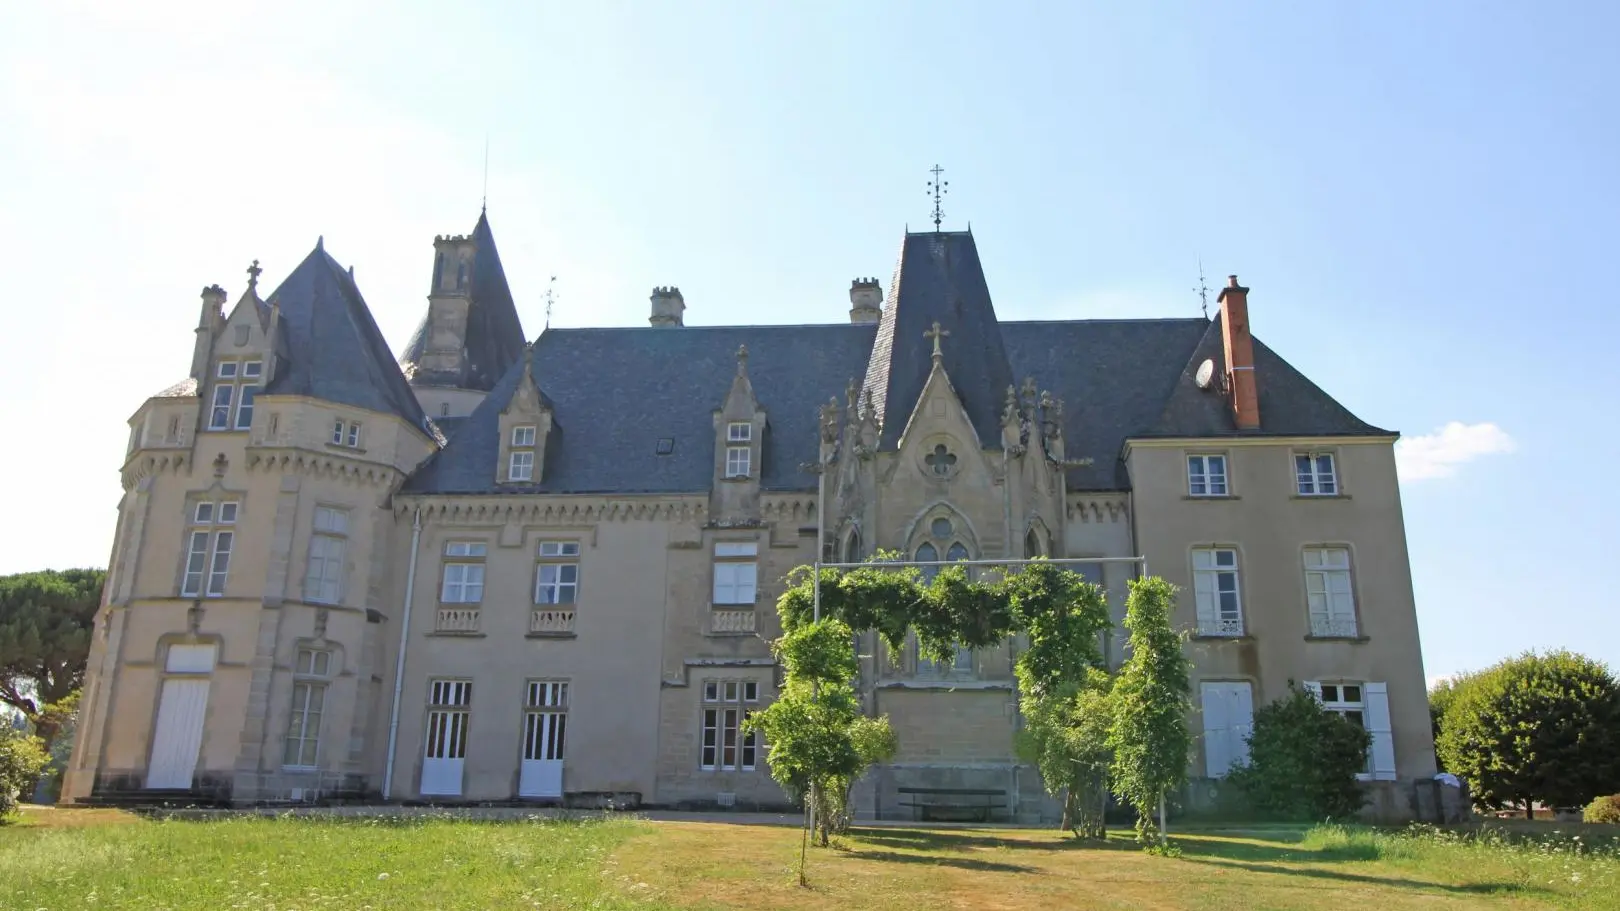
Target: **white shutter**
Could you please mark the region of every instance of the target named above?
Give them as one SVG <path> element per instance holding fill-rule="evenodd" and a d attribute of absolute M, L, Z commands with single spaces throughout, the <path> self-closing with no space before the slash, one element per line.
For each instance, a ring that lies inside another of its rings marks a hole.
<path fill-rule="evenodd" d="M 1367 712 L 1368 729 L 1372 737 L 1371 745 L 1373 776 L 1375 780 L 1396 780 L 1396 769 L 1391 722 L 1386 684 L 1382 682 L 1367 682 L 1364 687 Z"/>
<path fill-rule="evenodd" d="M 1201 695 L 1207 776 L 1217 778 L 1225 775 L 1231 763 L 1227 736 L 1228 724 L 1224 684 L 1204 683 L 1201 687 Z"/>
<path fill-rule="evenodd" d="M 1220 628 L 1217 603 L 1216 578 L 1213 572 L 1194 571 L 1194 585 L 1198 628 L 1200 632 L 1213 632 Z"/>
<path fill-rule="evenodd" d="M 1252 732 L 1253 720 L 1253 700 L 1251 684 L 1245 682 L 1233 684 L 1231 688 L 1231 702 L 1228 711 L 1230 766 L 1248 765 L 1249 749 L 1247 739 Z"/>

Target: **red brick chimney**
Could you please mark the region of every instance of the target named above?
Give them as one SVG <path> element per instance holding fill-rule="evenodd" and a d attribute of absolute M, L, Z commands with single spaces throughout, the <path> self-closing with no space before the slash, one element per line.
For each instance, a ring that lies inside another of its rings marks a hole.
<path fill-rule="evenodd" d="M 1256 430 L 1260 425 L 1257 386 L 1255 377 L 1253 347 L 1247 307 L 1248 288 L 1240 286 L 1236 275 L 1230 275 L 1227 287 L 1223 288 L 1218 299 L 1222 307 L 1223 336 L 1228 383 L 1236 425 L 1241 430 Z"/>

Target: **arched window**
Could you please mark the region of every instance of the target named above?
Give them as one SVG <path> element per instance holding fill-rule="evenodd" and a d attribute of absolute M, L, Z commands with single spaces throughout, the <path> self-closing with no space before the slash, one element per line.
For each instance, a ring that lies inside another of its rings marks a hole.
<path fill-rule="evenodd" d="M 1031 559 L 1045 555 L 1037 532 L 1034 528 L 1030 528 L 1026 534 L 1025 543 L 1025 555 L 1026 559 Z"/>
<path fill-rule="evenodd" d="M 947 561 L 960 561 L 969 559 L 969 554 L 966 547 L 961 542 L 953 542 L 947 551 L 946 558 Z"/>
<path fill-rule="evenodd" d="M 458 264 L 456 284 L 456 289 L 461 290 L 465 288 L 467 276 L 467 262 L 463 259 Z"/>
<path fill-rule="evenodd" d="M 853 563 L 863 559 L 861 538 L 858 529 L 851 529 L 845 540 L 843 561 Z"/>

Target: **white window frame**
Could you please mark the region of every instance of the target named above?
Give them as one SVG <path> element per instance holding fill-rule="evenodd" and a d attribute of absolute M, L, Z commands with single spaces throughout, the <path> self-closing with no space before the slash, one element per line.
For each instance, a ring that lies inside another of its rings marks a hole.
<path fill-rule="evenodd" d="M 234 527 L 238 516 L 239 504 L 234 500 L 198 501 L 192 506 L 190 527 L 187 532 L 187 545 L 181 569 L 180 592 L 181 597 L 224 597 L 235 534 Z"/>
<path fill-rule="evenodd" d="M 537 429 L 535 425 L 520 425 L 512 427 L 511 446 L 515 448 L 533 448 L 536 444 L 536 433 Z"/>
<path fill-rule="evenodd" d="M 712 603 L 717 606 L 743 605 L 752 606 L 758 602 L 758 542 L 715 542 L 714 550 Z"/>
<path fill-rule="evenodd" d="M 225 359 L 217 363 L 212 390 L 209 394 L 209 417 L 206 429 L 214 432 L 250 429 L 255 400 L 262 378 L 263 361 L 255 359 Z"/>
<path fill-rule="evenodd" d="M 569 681 L 564 679 L 531 679 L 526 684 L 523 755 L 524 761 L 562 761 L 565 757 L 567 718 L 569 707 Z"/>
<path fill-rule="evenodd" d="M 1350 549 L 1342 546 L 1308 547 L 1303 554 L 1308 613 L 1312 636 L 1326 638 L 1356 638 L 1359 634 Z"/>
<path fill-rule="evenodd" d="M 580 544 L 574 540 L 549 540 L 539 542 L 534 591 L 534 604 L 542 606 L 572 606 L 577 603 L 580 585 L 579 567 Z"/>
<path fill-rule="evenodd" d="M 742 445 L 740 446 L 728 446 L 726 449 L 725 478 L 745 478 L 749 476 L 751 471 L 751 446 Z"/>
<path fill-rule="evenodd" d="M 336 604 L 341 602 L 345 570 L 348 511 L 342 508 L 317 505 L 314 513 L 304 588 L 304 599 L 315 603 Z"/>
<path fill-rule="evenodd" d="M 318 768 L 320 749 L 320 736 L 333 658 L 331 650 L 300 647 L 296 652 L 293 673 L 294 686 L 288 729 L 284 742 L 282 768 L 290 770 L 313 770 Z"/>
<path fill-rule="evenodd" d="M 728 422 L 727 433 L 727 443 L 752 443 L 752 422 L 737 422 Z"/>
<path fill-rule="evenodd" d="M 1187 455 L 1188 495 L 1194 497 L 1220 498 L 1230 496 L 1230 490 L 1227 455 L 1220 453 L 1195 453 Z"/>
<path fill-rule="evenodd" d="M 362 422 L 347 420 L 341 417 L 334 417 L 331 444 L 335 446 L 358 449 L 360 445 Z"/>
<path fill-rule="evenodd" d="M 1296 484 L 1296 491 L 1299 496 L 1315 496 L 1326 497 L 1339 496 L 1341 488 L 1337 475 L 1337 465 L 1335 453 L 1326 451 L 1294 452 L 1294 469 Z M 1326 459 L 1326 471 L 1322 467 L 1322 462 Z"/>
<path fill-rule="evenodd" d="M 751 680 L 703 680 L 701 694 L 699 745 L 699 769 L 705 771 L 754 771 L 758 769 L 763 743 L 756 732 L 741 730 L 743 724 L 755 709 L 749 707 L 759 704 L 759 683 Z"/>
<path fill-rule="evenodd" d="M 447 604 L 481 604 L 485 581 L 487 543 L 474 541 L 450 541 L 445 545 L 441 576 L 440 602 Z"/>
<path fill-rule="evenodd" d="M 508 471 L 508 481 L 532 481 L 535 461 L 535 453 L 531 450 L 515 450 L 510 453 Z"/>
<path fill-rule="evenodd" d="M 1237 549 L 1229 547 L 1194 548 L 1192 556 L 1198 634 L 1204 636 L 1243 636 L 1245 628 L 1241 589 L 1240 569 Z M 1230 595 L 1232 609 L 1228 610 L 1225 595 Z"/>

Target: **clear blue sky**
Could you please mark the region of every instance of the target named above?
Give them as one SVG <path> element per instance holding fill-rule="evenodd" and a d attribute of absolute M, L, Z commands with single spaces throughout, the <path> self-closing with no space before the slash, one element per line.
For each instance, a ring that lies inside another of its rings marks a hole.
<path fill-rule="evenodd" d="M 490 136 L 489 212 L 528 330 L 539 332 L 547 275 L 559 274 L 556 325 L 642 325 L 652 285 L 679 284 L 694 324 L 842 320 L 850 277 L 890 274 L 903 229 L 926 222 L 926 168 L 948 168 L 947 227 L 973 225 L 1003 319 L 1193 315 L 1199 257 L 1214 284 L 1234 271 L 1250 286 L 1254 331 L 1365 419 L 1417 439 L 1403 453 L 1403 494 L 1429 675 L 1482 666 L 1526 647 L 1572 646 L 1620 665 L 1620 599 L 1609 575 L 1617 548 L 1616 418 L 1616 226 L 1620 217 L 1619 7 L 1609 4 L 1404 3 L 1180 4 L 754 3 L 398 4 L 386 17 L 347 3 L 196 4 L 11 4 L 0 17 L 0 224 L 7 331 L 0 335 L 0 381 L 10 393 L 3 475 L 11 484 L 0 572 L 107 561 L 127 419 L 145 397 L 186 375 L 201 286 L 219 281 L 236 297 L 254 257 L 274 284 L 325 234 L 328 250 L 349 264 L 396 350 L 424 311 L 433 234 L 468 232 L 477 218 L 485 135 Z"/>

